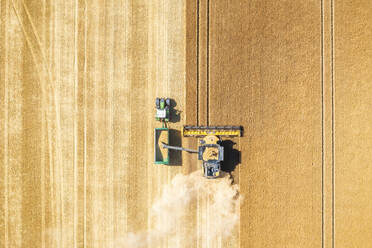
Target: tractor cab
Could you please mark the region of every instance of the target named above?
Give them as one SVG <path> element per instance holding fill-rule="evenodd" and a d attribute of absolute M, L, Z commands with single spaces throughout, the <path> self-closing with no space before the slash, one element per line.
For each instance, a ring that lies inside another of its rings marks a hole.
<path fill-rule="evenodd" d="M 156 112 L 155 116 L 156 120 L 164 122 L 168 122 L 170 118 L 170 108 L 171 102 L 169 98 L 156 98 Z"/>

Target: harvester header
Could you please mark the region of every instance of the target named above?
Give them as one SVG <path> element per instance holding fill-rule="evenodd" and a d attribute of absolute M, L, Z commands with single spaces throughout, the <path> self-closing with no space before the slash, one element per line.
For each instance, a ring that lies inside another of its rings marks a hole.
<path fill-rule="evenodd" d="M 240 126 L 184 126 L 183 129 L 183 136 L 186 137 L 204 137 L 210 135 L 212 135 L 222 137 L 241 137 L 242 135 L 242 127 Z"/>

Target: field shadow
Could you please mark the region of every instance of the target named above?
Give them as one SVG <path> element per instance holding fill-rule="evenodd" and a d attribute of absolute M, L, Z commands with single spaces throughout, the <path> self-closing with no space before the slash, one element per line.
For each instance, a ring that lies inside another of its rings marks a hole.
<path fill-rule="evenodd" d="M 179 130 L 173 129 L 169 129 L 170 140 L 170 144 L 168 145 L 182 147 L 182 138 L 181 131 Z M 169 152 L 169 165 L 176 165 L 181 166 L 182 164 L 182 151 L 174 150 L 170 149 Z"/>
<path fill-rule="evenodd" d="M 234 171 L 236 167 L 241 161 L 241 152 L 233 147 L 237 144 L 236 143 L 230 140 L 223 140 L 221 143 L 221 144 L 224 148 L 224 159 L 225 160 L 221 161 L 221 170 L 230 174 Z"/>
<path fill-rule="evenodd" d="M 170 98 L 170 118 L 169 122 L 174 123 L 179 122 L 181 118 L 181 111 L 176 109 L 177 103 L 174 99 Z"/>

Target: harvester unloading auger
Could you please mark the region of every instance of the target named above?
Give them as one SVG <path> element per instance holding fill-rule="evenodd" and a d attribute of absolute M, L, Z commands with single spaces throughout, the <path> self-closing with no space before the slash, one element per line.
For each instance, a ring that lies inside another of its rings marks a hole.
<path fill-rule="evenodd" d="M 182 131 L 183 137 L 195 137 L 199 138 L 198 146 L 198 150 L 194 150 L 176 146 L 169 145 L 169 129 L 163 125 L 163 128 L 155 128 L 155 164 L 169 164 L 169 149 L 185 151 L 191 153 L 198 153 L 198 160 L 202 160 L 203 175 L 207 178 L 216 178 L 220 175 L 221 167 L 221 163 L 224 159 L 224 148 L 221 144 L 221 137 L 238 137 L 242 136 L 242 126 L 184 126 Z M 164 121 L 165 118 L 169 119 L 169 115 L 162 117 Z M 158 105 L 156 103 L 158 114 Z M 155 101 L 158 103 L 159 100 Z"/>

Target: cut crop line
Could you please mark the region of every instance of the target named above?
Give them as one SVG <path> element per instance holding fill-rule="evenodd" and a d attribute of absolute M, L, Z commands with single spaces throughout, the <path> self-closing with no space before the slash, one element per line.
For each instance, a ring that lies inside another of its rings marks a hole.
<path fill-rule="evenodd" d="M 13 0 L 12 1 L 12 7 L 23 33 L 26 40 L 26 43 L 29 47 L 33 61 L 34 61 L 38 76 L 42 87 L 41 87 L 44 92 L 41 94 L 46 95 L 44 84 L 43 77 L 42 75 L 44 71 L 39 65 L 37 62 L 37 58 L 29 36 L 26 31 L 17 9 Z M 41 44 L 34 27 L 27 9 L 23 1 L 23 6 L 31 24 L 35 36 L 38 44 L 41 45 Z M 41 50 L 42 60 L 44 60 L 44 63 L 43 63 L 46 68 L 47 72 L 47 79 L 49 79 L 49 82 L 52 83 L 51 76 L 49 69 L 46 63 L 45 64 L 45 57 L 42 51 L 41 46 L 40 48 Z M 50 158 L 52 158 L 51 151 L 52 151 L 51 142 L 51 138 L 49 132 L 49 126 L 48 129 L 48 136 L 49 148 Z M 51 183 L 51 194 L 53 197 L 54 193 L 53 188 L 54 182 L 53 178 L 54 174 L 50 177 Z M 58 122 L 57 133 L 60 129 L 59 128 L 59 119 Z M 57 110 L 57 102 L 55 102 L 56 112 Z M 51 168 L 49 173 L 53 173 L 52 168 Z M 53 208 L 53 198 L 51 202 Z M 54 88 L 51 84 L 53 90 L 55 89 Z M 6 243 L 8 242 L 6 238 Z M 45 112 L 48 113 L 48 111 Z M 51 167 L 51 162 L 50 165 Z"/>
<path fill-rule="evenodd" d="M 197 72 L 196 78 L 197 76 L 196 99 L 196 113 L 197 125 L 199 125 L 199 87 L 200 83 L 199 82 L 200 78 L 199 59 L 200 52 L 199 51 L 200 47 L 199 40 L 199 32 L 200 19 L 199 21 L 200 15 L 200 2 L 201 1 L 197 0 L 197 34 L 196 51 L 197 55 L 196 56 L 196 60 L 197 64 L 196 68 Z"/>
<path fill-rule="evenodd" d="M 47 77 L 49 81 L 52 91 L 54 92 L 56 91 L 54 85 L 51 83 L 53 82 L 50 68 L 46 62 L 46 58 L 42 44 L 35 27 L 30 14 L 27 7 L 24 2 L 25 1 L 22 1 L 22 5 L 32 29 L 32 33 L 33 33 L 35 37 L 36 43 L 39 48 L 41 56 L 41 61 L 45 68 L 47 73 Z M 19 15 L 17 8 L 16 8 L 13 0 L 12 1 L 13 8 L 26 39 L 27 40 L 31 50 L 33 51 L 33 49 L 31 45 L 31 41 L 29 36 L 28 36 L 23 23 L 20 18 Z M 34 62 L 36 66 L 38 66 L 35 54 L 34 55 Z"/>
<path fill-rule="evenodd" d="M 78 217 L 78 168 L 77 170 L 78 162 L 78 148 L 77 150 L 78 142 L 78 125 L 77 121 L 78 117 L 78 10 L 79 6 L 77 0 L 75 0 L 74 33 L 74 109 L 73 130 L 74 134 L 73 135 L 74 140 L 73 144 L 74 148 L 73 160 L 74 176 L 74 181 L 73 186 L 74 194 L 73 199 L 74 197 L 73 216 L 73 234 L 74 248 L 78 247 L 77 246 L 77 239 Z"/>
<path fill-rule="evenodd" d="M 61 53 L 60 48 L 57 44 L 61 43 L 59 34 L 58 29 L 60 26 L 60 20 L 61 18 L 56 10 L 59 6 L 54 5 L 53 11 L 57 14 L 53 14 L 53 22 L 54 48 L 54 56 L 56 63 L 55 73 L 56 77 L 54 84 L 53 91 L 55 114 L 56 129 L 55 142 L 56 150 L 55 148 L 56 160 L 55 159 L 56 167 L 56 178 L 58 183 L 56 196 L 57 194 L 57 223 L 59 230 L 57 247 L 64 247 L 65 241 L 65 234 L 67 230 L 65 228 L 64 218 L 65 214 L 65 207 L 63 203 L 64 199 L 64 185 L 65 187 L 64 179 L 63 160 L 61 136 L 60 107 L 59 101 L 60 103 L 61 75 L 62 70 L 61 66 Z M 36 31 L 34 35 L 37 35 Z"/>
<path fill-rule="evenodd" d="M 51 197 L 51 210 L 55 214 L 57 210 L 57 185 L 55 175 L 56 175 L 55 168 L 55 151 L 53 144 L 54 140 L 53 130 L 53 123 L 49 124 L 49 119 L 52 123 L 52 117 L 48 109 L 47 114 L 47 118 L 48 122 L 46 123 L 48 133 L 48 137 L 49 157 L 50 157 L 49 162 L 50 185 Z M 50 46 L 49 53 L 49 60 L 51 64 L 53 56 L 55 50 L 53 44 L 54 44 L 55 36 L 53 36 L 53 32 L 49 31 L 49 36 L 50 41 L 49 48 Z M 49 26 L 49 30 L 54 30 L 55 25 L 54 20 L 54 15 L 55 15 L 54 11 L 55 5 L 50 5 L 51 10 L 50 11 L 50 15 L 49 19 L 51 20 Z M 53 246 L 57 247 L 57 242 L 59 235 L 58 229 L 55 234 L 52 238 Z M 52 218 L 52 222 L 53 226 L 57 226 L 57 215 L 53 214 Z M 50 97 L 48 92 L 47 97 L 47 101 L 48 105 L 52 104 L 49 99 Z"/>
<path fill-rule="evenodd" d="M 12 1 L 12 6 L 15 14 L 25 37 L 27 43 L 30 49 L 31 54 L 35 64 L 35 66 L 37 69 L 38 75 L 41 83 L 43 78 L 41 75 L 41 70 L 38 65 L 37 60 L 34 49 L 33 48 L 31 44 L 30 37 L 28 36 L 23 23 L 18 12 L 17 8 L 16 8 L 13 0 Z M 27 11 L 26 12 L 27 14 Z"/>
<path fill-rule="evenodd" d="M 60 129 L 61 131 L 60 122 L 59 99 L 56 91 L 55 86 L 53 83 L 52 77 L 49 66 L 46 62 L 46 58 L 38 35 L 35 27 L 32 21 L 31 16 L 25 3 L 22 0 L 22 5 L 27 17 L 30 24 L 38 46 L 40 50 L 41 60 L 43 66 L 40 67 L 33 47 L 29 36 L 26 31 L 25 26 L 22 20 L 13 0 L 11 0 L 13 9 L 26 40 L 27 45 L 29 46 L 30 50 L 37 72 L 37 74 L 40 80 L 40 84 L 44 84 L 44 77 L 48 81 L 54 96 L 54 102 L 56 122 L 56 133 L 57 131 L 56 145 L 57 149 L 56 154 L 58 165 L 61 165 L 60 161 L 61 159 L 61 153 L 60 142 L 61 138 Z M 46 70 L 46 75 L 44 74 Z M 44 89 L 44 87 L 41 88 Z"/>
<path fill-rule="evenodd" d="M 334 71 L 334 4 L 333 0 L 331 0 L 331 74 L 332 98 L 331 96 L 332 102 L 332 248 L 336 247 L 335 246 L 335 92 Z"/>
<path fill-rule="evenodd" d="M 322 0 L 320 1 L 321 5 L 321 143 L 321 166 L 322 170 L 321 175 L 321 188 L 322 192 L 321 194 L 322 200 L 321 207 L 322 211 L 321 215 L 322 223 L 322 228 L 321 226 L 322 231 L 321 240 L 322 244 L 322 248 L 324 248 L 324 244 L 325 222 L 325 212 L 324 214 L 325 208 L 324 186 L 325 166 L 325 159 L 324 148 L 325 144 L 324 133 L 325 114 L 324 113 L 325 109 L 324 104 L 324 1 Z"/>
<path fill-rule="evenodd" d="M 8 56 L 8 45 L 9 47 L 8 38 L 8 21 L 9 17 L 8 12 L 9 12 L 8 7 L 8 3 L 6 0 L 5 7 L 4 40 L 5 44 L 4 72 L 4 127 L 4 162 L 4 218 L 4 247 L 9 248 L 9 213 L 8 209 L 9 203 L 8 174 L 9 158 L 8 159 L 9 153 L 9 144 L 8 119 L 9 111 L 8 107 L 9 103 L 8 80 L 9 81 L 8 75 L 9 71 L 8 62 L 9 61 Z"/>
<path fill-rule="evenodd" d="M 210 77 L 209 72 L 209 24 L 210 6 L 210 2 L 211 1 L 207 0 L 207 47 L 206 45 L 207 53 L 207 62 L 206 60 L 207 72 L 206 70 L 207 78 L 206 83 L 207 97 L 206 101 L 207 101 L 207 121 L 207 126 L 209 126 L 209 75 Z"/>
<path fill-rule="evenodd" d="M 40 165 L 41 170 L 40 174 L 41 192 L 41 247 L 46 248 L 45 241 L 46 243 L 45 236 L 46 217 L 45 214 L 45 200 L 46 196 L 45 181 L 45 148 L 46 144 L 45 140 L 46 134 L 45 136 L 46 124 L 47 120 L 46 119 L 46 105 L 47 107 L 46 101 L 45 86 L 44 82 L 41 82 L 41 139 L 41 150 L 40 148 L 41 156 L 41 160 L 40 158 L 41 166 Z M 44 0 L 42 2 L 42 37 L 45 45 L 45 38 L 46 8 L 46 4 Z"/>
<path fill-rule="evenodd" d="M 40 74 L 46 70 L 46 78 L 48 81 L 54 96 L 54 102 L 56 122 L 57 142 L 56 141 L 57 151 L 57 155 L 58 163 L 60 166 L 61 156 L 61 149 L 60 145 L 61 141 L 61 126 L 60 115 L 59 96 L 57 93 L 55 82 L 53 85 L 53 79 L 50 68 L 46 62 L 46 58 L 43 47 L 37 32 L 30 13 L 24 1 L 21 1 L 22 5 L 32 29 L 32 31 L 35 37 L 37 46 L 39 47 L 41 58 L 40 57 L 43 66 L 38 71 L 40 79 L 40 83 L 43 84 L 44 82 L 41 77 Z M 30 38 L 27 34 L 24 24 L 21 19 L 18 12 L 13 0 L 12 0 L 13 8 L 16 14 L 21 27 L 28 43 L 31 51 L 33 55 L 35 66 L 39 67 L 36 59 L 35 52 L 33 52 L 32 44 Z M 44 66 L 44 71 L 43 69 Z"/>
<path fill-rule="evenodd" d="M 84 56 L 84 70 L 83 74 L 84 92 L 84 112 L 83 110 L 84 118 L 84 141 L 83 145 L 84 147 L 83 162 L 84 190 L 84 203 L 83 201 L 84 209 L 84 224 L 83 237 L 84 241 L 83 244 L 84 248 L 86 248 L 87 244 L 87 215 L 86 211 L 87 207 L 87 78 L 87 29 L 88 25 L 87 14 L 87 1 L 84 1 Z"/>

